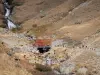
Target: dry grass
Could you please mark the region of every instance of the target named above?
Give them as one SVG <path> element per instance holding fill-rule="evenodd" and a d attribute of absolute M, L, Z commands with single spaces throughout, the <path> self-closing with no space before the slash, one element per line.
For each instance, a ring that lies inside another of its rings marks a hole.
<path fill-rule="evenodd" d="M 49 25 L 45 25 L 33 27 L 31 30 L 30 29 L 28 34 L 32 35 L 33 34 L 37 36 L 41 36 L 46 34 L 47 29 L 51 26 L 53 26 L 51 24 Z"/>

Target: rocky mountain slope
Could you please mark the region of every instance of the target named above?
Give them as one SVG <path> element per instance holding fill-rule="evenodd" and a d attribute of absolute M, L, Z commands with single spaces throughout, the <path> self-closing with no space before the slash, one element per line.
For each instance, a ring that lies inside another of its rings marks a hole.
<path fill-rule="evenodd" d="M 25 0 L 22 6 L 16 6 L 15 9 L 13 18 L 15 19 L 15 22 L 17 22 L 21 24 L 25 30 L 32 29 L 33 31 L 35 30 L 31 28 L 35 26 L 34 25 L 40 26 L 42 28 L 42 26 L 44 26 L 44 31 L 43 29 L 40 30 L 45 32 L 42 33 L 48 34 L 51 33 L 49 34 L 55 33 L 53 34 L 59 33 L 64 34 L 60 36 L 66 37 L 68 37 L 67 36 L 77 40 L 80 39 L 80 40 L 87 36 L 94 34 L 98 29 L 99 31 L 99 15 L 100 17 L 99 10 L 100 12 L 99 0 L 56 0 L 58 1 L 54 0 L 48 1 L 50 0 L 45 0 L 29 1 Z"/>
<path fill-rule="evenodd" d="M 99 73 L 100 68 L 99 64 L 100 64 L 100 36 L 100 21 L 99 23 L 100 17 L 100 0 L 13 0 L 12 5 L 14 5 L 14 10 L 13 10 L 11 19 L 17 24 L 21 26 L 22 28 L 23 29 L 19 30 L 21 32 L 16 32 L 16 30 L 9 31 L 4 28 L 0 28 L 0 41 L 1 39 L 0 48 L 0 58 L 1 56 L 0 65 L 0 74 L 13 75 L 53 75 L 58 74 L 79 75 L 100 75 L 100 71 Z M 32 45 L 34 42 L 34 40 L 30 40 L 27 36 L 27 35 L 39 37 L 41 36 L 45 36 L 52 37 L 53 42 L 56 40 L 62 39 L 64 40 L 64 44 L 58 44 L 57 46 L 53 46 L 50 51 L 43 54 L 37 52 L 35 47 L 34 49 Z M 4 12 L 1 0 L 0 1 L 0 25 L 4 25 L 3 20 L 3 16 Z"/>

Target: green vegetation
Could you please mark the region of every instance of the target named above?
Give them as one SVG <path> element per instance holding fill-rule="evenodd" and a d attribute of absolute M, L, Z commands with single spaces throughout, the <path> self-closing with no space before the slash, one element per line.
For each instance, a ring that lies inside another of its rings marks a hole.
<path fill-rule="evenodd" d="M 0 25 L 1 28 L 6 28 L 6 25 Z"/>
<path fill-rule="evenodd" d="M 52 69 L 48 66 L 46 65 L 36 64 L 36 70 L 43 72 L 52 71 Z"/>
<path fill-rule="evenodd" d="M 19 2 L 13 1 L 13 3 L 11 3 L 15 6 L 19 6 L 23 5 L 24 2 Z"/>
<path fill-rule="evenodd" d="M 21 32 L 19 31 L 23 28 L 19 26 L 16 27 L 18 28 L 14 28 L 10 30 L 15 33 L 16 32 Z"/>

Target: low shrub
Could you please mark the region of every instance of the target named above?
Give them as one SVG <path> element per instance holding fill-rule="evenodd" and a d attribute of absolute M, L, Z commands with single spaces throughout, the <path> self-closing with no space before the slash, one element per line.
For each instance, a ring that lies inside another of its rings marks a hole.
<path fill-rule="evenodd" d="M 52 71 L 52 69 L 48 66 L 46 65 L 36 64 L 36 70 L 43 72 Z"/>

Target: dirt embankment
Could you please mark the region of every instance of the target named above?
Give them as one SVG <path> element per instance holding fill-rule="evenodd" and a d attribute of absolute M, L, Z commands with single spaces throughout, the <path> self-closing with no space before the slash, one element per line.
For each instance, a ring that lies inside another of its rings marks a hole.
<path fill-rule="evenodd" d="M 3 25 L 3 19 L 4 11 L 2 3 L 2 0 L 0 0 L 0 25 Z"/>

